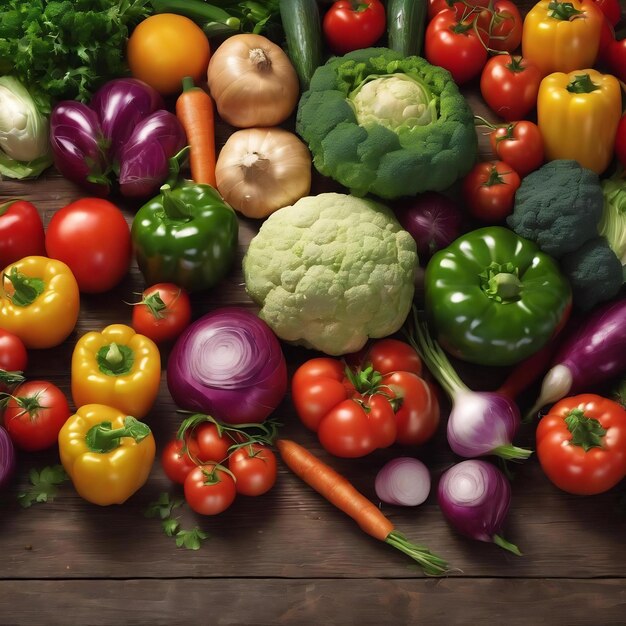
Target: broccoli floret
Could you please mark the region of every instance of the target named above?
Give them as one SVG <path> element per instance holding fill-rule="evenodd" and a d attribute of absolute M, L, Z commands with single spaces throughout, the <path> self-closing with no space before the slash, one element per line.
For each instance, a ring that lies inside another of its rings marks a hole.
<path fill-rule="evenodd" d="M 386 48 L 370 48 L 352 52 L 340 57 L 333 57 L 313 74 L 309 90 L 304 93 L 298 107 L 296 130 L 309 146 L 316 170 L 350 189 L 352 195 L 361 196 L 372 193 L 386 199 L 410 196 L 429 190 L 441 191 L 447 189 L 472 168 L 477 156 L 477 138 L 471 109 L 448 72 L 417 56 L 405 57 Z"/>
<path fill-rule="evenodd" d="M 577 161 L 569 160 L 554 160 L 544 165 L 524 178 L 515 195 L 514 211 L 507 219 L 507 225 L 520 236 L 533 241 L 545 252 L 558 259 L 565 254 L 575 251 L 591 238 L 597 236 L 599 220 L 602 214 L 604 201 L 602 189 L 598 175 L 590 169 L 581 167 Z"/>
<path fill-rule="evenodd" d="M 568 279 L 572 288 L 574 306 L 584 311 L 591 309 L 600 302 L 608 300 L 617 294 L 622 286 L 623 279 L 621 262 L 609 246 L 604 237 L 594 237 L 586 242 L 577 250 L 562 257 L 561 262 L 561 268 L 564 274 Z"/>

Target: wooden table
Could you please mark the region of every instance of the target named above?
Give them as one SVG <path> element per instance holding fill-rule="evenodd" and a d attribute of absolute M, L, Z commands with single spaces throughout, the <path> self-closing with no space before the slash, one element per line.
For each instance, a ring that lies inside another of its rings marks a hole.
<path fill-rule="evenodd" d="M 197 525 L 211 535 L 198 552 L 179 548 L 162 531 L 158 520 L 144 518 L 144 509 L 164 492 L 179 496 L 182 491 L 167 480 L 157 460 L 147 485 L 123 505 L 101 508 L 81 500 L 67 482 L 54 501 L 22 510 L 15 496 L 27 486 L 29 469 L 59 462 L 56 450 L 43 453 L 19 455 L 18 475 L 12 488 L 0 495 L 0 625 L 169 624 L 255 625 L 269 624 L 358 625 L 399 624 L 536 624 L 609 626 L 626 623 L 626 542 L 624 538 L 625 511 L 621 487 L 597 497 L 576 497 L 560 492 L 547 481 L 534 457 L 515 469 L 512 504 L 504 536 L 519 546 L 524 555 L 520 558 L 491 545 L 462 538 L 445 523 L 432 494 L 423 506 L 406 509 L 384 505 L 382 509 L 409 539 L 425 544 L 448 560 L 453 570 L 444 578 L 426 578 L 409 558 L 363 534 L 356 525 L 281 466 L 277 483 L 271 492 L 259 498 L 239 497 L 229 510 L 215 518 L 203 518 L 183 509 L 181 523 L 186 527 Z M 112 293 L 82 296 L 80 318 L 74 333 L 58 349 L 31 351 L 27 377 L 52 380 L 71 397 L 69 385 L 70 359 L 75 340 L 88 330 L 100 329 L 111 322 L 130 322 L 130 302 L 144 286 L 135 263 L 128 276 Z M 284 425 L 282 434 L 304 444 L 351 480 L 366 495 L 375 501 L 374 476 L 385 461 L 401 454 L 416 455 L 429 465 L 435 479 L 456 460 L 445 440 L 445 420 L 449 406 L 443 403 L 443 423 L 433 441 L 418 450 L 391 448 L 354 461 L 332 458 L 322 450 L 316 438 L 300 424 L 288 395 L 275 414 Z M 36 204 L 47 223 L 56 210 L 84 194 L 51 170 L 35 182 L 0 181 L 1 198 L 25 198 Z M 244 291 L 240 260 L 259 223 L 242 219 L 238 260 L 228 278 L 217 288 L 193 297 L 194 317 L 226 304 L 254 308 Z M 155 434 L 159 452 L 182 420 L 165 386 L 166 349 L 160 394 L 148 420 Z M 313 353 L 284 345 L 290 371 Z M 533 447 L 533 426 L 524 426 L 516 443 Z M 473 373 L 488 388 L 499 382 L 492 371 Z M 476 112 L 487 113 L 474 87 L 467 92 Z M 130 224 L 136 206 L 119 200 Z"/>

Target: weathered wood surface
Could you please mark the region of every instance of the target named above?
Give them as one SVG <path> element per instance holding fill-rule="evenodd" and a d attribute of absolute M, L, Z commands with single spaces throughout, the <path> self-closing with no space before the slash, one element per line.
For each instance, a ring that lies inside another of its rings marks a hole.
<path fill-rule="evenodd" d="M 281 466 L 276 487 L 260 499 L 239 497 L 228 511 L 212 519 L 181 513 L 184 526 L 198 525 L 212 536 L 197 552 L 180 549 L 163 533 L 157 520 L 144 518 L 145 507 L 162 492 L 181 493 L 165 478 L 158 461 L 146 486 L 121 507 L 98 508 L 81 500 L 67 483 L 54 502 L 21 509 L 15 497 L 26 486 L 28 468 L 59 462 L 55 451 L 20 456 L 18 478 L 12 489 L 0 495 L 0 624 L 211 624 L 219 625 L 286 624 L 370 625 L 379 624 L 539 624 L 608 626 L 626 623 L 626 506 L 623 485 L 595 498 L 581 498 L 558 492 L 543 475 L 535 457 L 515 469 L 512 504 L 504 535 L 520 547 L 525 556 L 516 557 L 492 545 L 466 540 L 451 530 L 442 518 L 433 495 L 419 508 L 381 507 L 403 533 L 447 559 L 453 569 L 445 579 L 427 579 L 406 556 L 366 536 L 350 521 Z M 129 302 L 144 286 L 134 263 L 129 276 L 107 295 L 82 295 L 80 318 L 74 333 L 58 349 L 31 351 L 27 376 L 52 380 L 69 395 L 69 362 L 75 341 L 83 333 L 114 322 L 130 322 Z M 276 413 L 284 425 L 283 434 L 305 444 L 350 479 L 364 494 L 376 501 L 373 486 L 375 474 L 386 460 L 404 453 L 417 454 L 432 469 L 434 481 L 455 459 L 445 441 L 445 420 L 434 440 L 418 451 L 397 448 L 377 452 L 364 459 L 344 460 L 329 457 L 298 421 L 288 395 Z M 51 170 L 35 182 L 0 181 L 0 198 L 20 197 L 35 202 L 47 224 L 56 210 L 84 194 Z M 215 289 L 193 297 L 194 317 L 224 305 L 254 306 L 244 292 L 241 267 L 238 261 L 229 276 Z M 166 350 L 160 396 L 148 418 L 160 451 L 181 421 L 165 384 Z M 466 374 L 473 383 L 495 388 L 503 372 L 477 369 Z M 241 219 L 239 262 L 259 223 Z M 291 371 L 312 353 L 284 345 Z M 474 84 L 467 94 L 475 112 L 489 116 Z M 517 443 L 533 447 L 533 426 L 523 426 Z M 116 198 L 131 223 L 137 205 Z M 481 138 L 481 155 L 489 153 L 485 137 Z M 318 180 L 318 190 L 328 184 Z"/>

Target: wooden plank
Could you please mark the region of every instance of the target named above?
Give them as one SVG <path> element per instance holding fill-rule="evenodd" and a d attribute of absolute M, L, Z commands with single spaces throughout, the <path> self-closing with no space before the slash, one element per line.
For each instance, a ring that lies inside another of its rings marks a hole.
<path fill-rule="evenodd" d="M 485 624 L 575 626 L 623 626 L 626 607 L 626 583 L 621 578 L 600 581 L 487 579 L 471 580 L 409 580 L 257 579 L 253 578 L 221 580 L 205 578 L 165 579 L 157 580 L 79 580 L 68 584 L 58 581 L 0 581 L 0 622 L 5 626 L 53 626 L 129 624 L 149 624 L 153 626 L 179 624 L 209 624 L 216 626 L 282 625 L 375 626 L 382 624 Z"/>

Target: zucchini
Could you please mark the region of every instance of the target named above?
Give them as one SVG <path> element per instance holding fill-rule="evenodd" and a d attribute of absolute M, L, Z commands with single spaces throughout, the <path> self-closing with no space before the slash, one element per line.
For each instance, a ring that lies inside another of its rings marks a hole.
<path fill-rule="evenodd" d="M 422 50 L 423 42 L 428 10 L 428 0 L 389 0 L 387 6 L 388 47 L 404 56 L 420 55 Z"/>
<path fill-rule="evenodd" d="M 322 41 L 321 22 L 319 10 L 316 0 L 280 0 L 279 6 L 281 19 L 287 44 L 287 53 L 295 69 L 300 81 L 301 92 L 308 89 L 312 75 L 322 63 Z"/>

